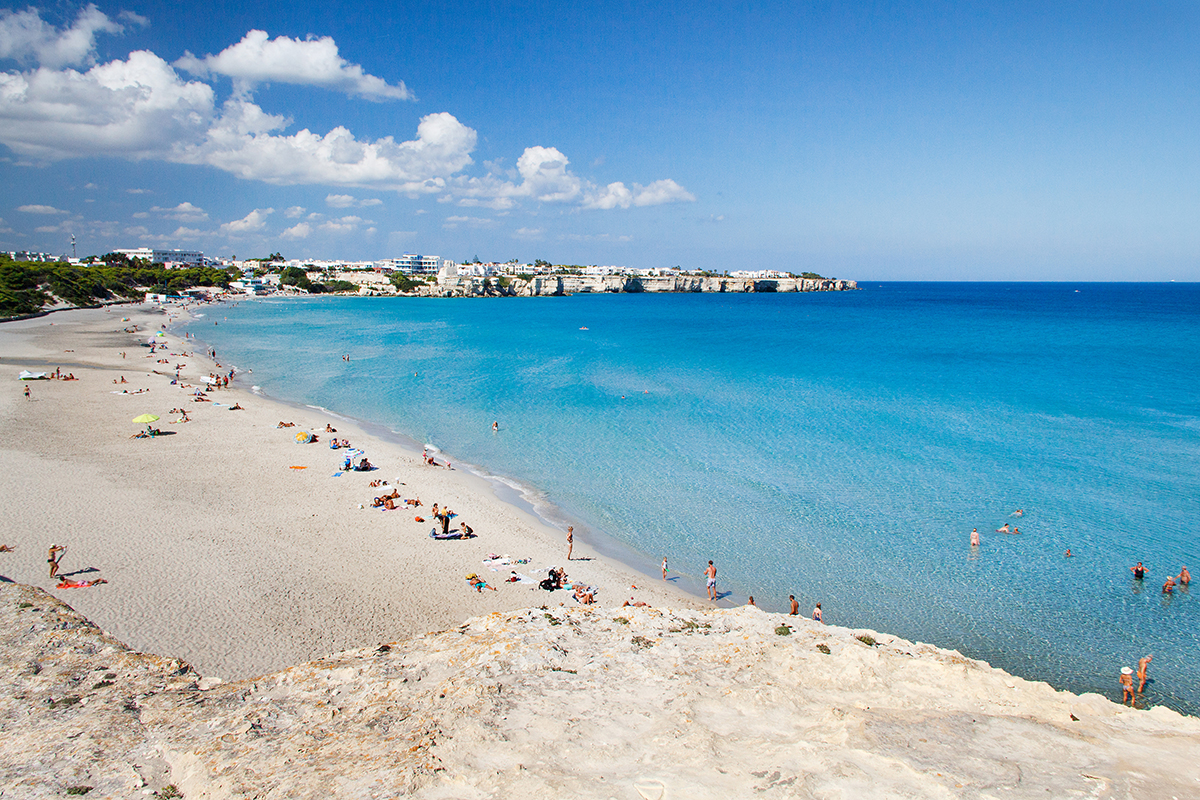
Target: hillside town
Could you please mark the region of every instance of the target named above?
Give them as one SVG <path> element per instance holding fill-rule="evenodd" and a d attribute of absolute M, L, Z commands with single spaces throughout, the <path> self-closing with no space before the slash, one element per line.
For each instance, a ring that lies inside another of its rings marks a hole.
<path fill-rule="evenodd" d="M 515 259 L 503 262 L 474 259 L 462 263 L 435 255 L 411 253 L 366 262 L 331 259 L 288 259 L 278 252 L 262 258 L 243 259 L 206 256 L 202 251 L 152 248 L 126 248 L 101 256 L 80 258 L 31 252 L 7 252 L 11 261 L 57 263 L 83 267 L 98 267 L 115 264 L 155 266 L 170 270 L 206 268 L 224 271 L 229 277 L 228 286 L 189 286 L 187 294 L 208 296 L 227 293 L 255 296 L 271 294 L 354 294 L 372 296 L 411 294 L 426 296 L 545 295 L 594 292 L 677 291 L 817 291 L 856 288 L 852 282 L 829 279 L 813 273 L 769 269 L 720 273 L 686 270 L 681 267 L 644 268 L 610 265 L 555 264 L 539 259 L 527 264 Z M 165 300 L 170 294 L 151 292 L 150 299 Z"/>

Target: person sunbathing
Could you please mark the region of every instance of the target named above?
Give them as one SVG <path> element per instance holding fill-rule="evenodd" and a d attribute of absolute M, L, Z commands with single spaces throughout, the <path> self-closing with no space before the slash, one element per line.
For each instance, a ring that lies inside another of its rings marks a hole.
<path fill-rule="evenodd" d="M 13 552 L 13 548 L 8 545 L 0 545 L 0 552 Z"/>
<path fill-rule="evenodd" d="M 326 427 L 325 432 L 330 433 L 337 433 L 336 429 L 332 428 L 330 424 L 329 425 L 328 422 Z"/>
<path fill-rule="evenodd" d="M 484 588 L 496 591 L 495 587 L 492 587 L 484 580 L 474 573 L 471 573 L 466 579 L 470 585 L 478 592 L 481 593 Z"/>
<path fill-rule="evenodd" d="M 576 585 L 574 588 L 574 595 L 575 599 L 583 604 L 594 604 L 594 591 L 589 587 L 581 585 Z"/>
<path fill-rule="evenodd" d="M 383 496 L 383 507 L 388 510 L 395 510 L 396 508 L 393 497 L 389 496 Z"/>
<path fill-rule="evenodd" d="M 231 406 L 229 410 L 244 410 L 244 408 L 240 406 L 240 404 L 236 402 L 233 406 Z"/>
<path fill-rule="evenodd" d="M 634 602 L 634 598 L 631 597 L 630 599 L 624 602 L 622 607 L 649 607 L 649 604 L 642 601 Z"/>
<path fill-rule="evenodd" d="M 57 586 L 57 588 L 85 588 L 108 583 L 108 581 L 103 578 L 85 581 L 76 581 L 64 578 Z"/>
<path fill-rule="evenodd" d="M 288 428 L 295 427 L 295 423 L 289 422 L 279 421 L 276 427 L 279 428 Z"/>
<path fill-rule="evenodd" d="M 376 496 L 371 503 L 371 507 L 376 508 L 383 506 L 383 498 Z"/>
<path fill-rule="evenodd" d="M 414 507 L 420 507 L 422 504 L 419 498 L 412 499 L 406 499 L 405 502 L 407 506 Z"/>

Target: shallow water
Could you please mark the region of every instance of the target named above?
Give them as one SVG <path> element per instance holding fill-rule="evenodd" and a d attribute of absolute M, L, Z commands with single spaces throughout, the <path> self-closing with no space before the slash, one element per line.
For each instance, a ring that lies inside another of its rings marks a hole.
<path fill-rule="evenodd" d="M 755 295 L 623 295 L 463 300 L 368 298 L 269 299 L 212 309 L 189 329 L 216 347 L 223 363 L 253 368 L 253 381 L 271 395 L 372 420 L 521 485 L 547 504 L 546 515 L 610 537 L 610 548 L 652 573 L 664 554 L 694 588 L 708 558 L 719 566 L 722 590 L 780 611 L 794 593 L 805 612 L 821 600 L 827 622 L 874 629 L 957 649 L 1023 676 L 1114 697 L 1118 668 L 1154 653 L 1148 699 L 1193 713 L 1200 709 L 1197 597 L 1159 592 L 1165 575 L 1200 564 L 1194 527 L 1200 493 L 1200 286 L 1189 284 L 885 284 L 850 293 Z M 1141 559 L 1151 572 L 1143 587 L 1135 586 L 1128 568 Z M 1017 524 L 1021 537 L 994 533 L 1004 521 Z M 977 553 L 967 545 L 973 526 L 983 534 Z"/>

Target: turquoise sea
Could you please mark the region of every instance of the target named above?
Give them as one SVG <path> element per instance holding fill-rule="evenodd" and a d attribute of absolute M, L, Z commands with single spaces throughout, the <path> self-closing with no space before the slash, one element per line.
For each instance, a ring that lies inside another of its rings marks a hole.
<path fill-rule="evenodd" d="M 271 298 L 212 308 L 189 329 L 268 395 L 357 417 L 440 449 L 453 461 L 518 487 L 541 514 L 654 576 L 665 554 L 683 585 L 703 595 L 700 574 L 708 559 L 716 561 L 726 599 L 781 611 L 794 593 L 806 614 L 820 600 L 828 623 L 870 628 L 959 650 L 1025 677 L 1116 698 L 1119 668 L 1153 653 L 1148 701 L 1200 713 L 1200 588 L 1162 595 L 1165 575 L 1200 566 L 1196 528 L 1200 507 L 1200 284 L 865 283 L 859 292 L 743 295 L 615 295 L 517 299 Z M 1150 572 L 1142 587 L 1129 568 L 1140 559 Z M 1020 527 L 1020 537 L 994 532 L 1006 522 Z M 968 545 L 974 527 L 983 535 L 979 549 Z"/>

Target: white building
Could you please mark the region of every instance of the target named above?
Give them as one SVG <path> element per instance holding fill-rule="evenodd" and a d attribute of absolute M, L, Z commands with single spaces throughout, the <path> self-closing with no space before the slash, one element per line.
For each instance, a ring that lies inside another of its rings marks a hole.
<path fill-rule="evenodd" d="M 165 265 L 177 265 L 189 267 L 203 266 L 206 262 L 202 251 L 190 251 L 174 249 L 135 248 L 137 249 L 118 249 L 113 252 L 132 258 L 136 258 L 144 260 L 150 263 L 161 263 Z"/>
<path fill-rule="evenodd" d="M 377 260 L 374 264 L 384 270 L 398 272 L 409 275 L 414 274 L 437 274 L 446 263 L 452 264 L 455 262 L 435 256 L 412 254 L 405 254 L 401 256 L 389 259 Z"/>

